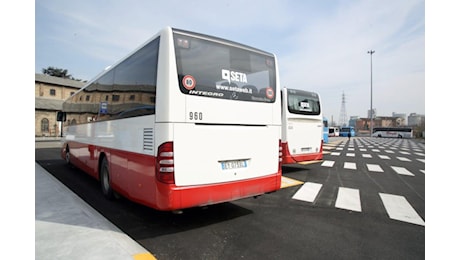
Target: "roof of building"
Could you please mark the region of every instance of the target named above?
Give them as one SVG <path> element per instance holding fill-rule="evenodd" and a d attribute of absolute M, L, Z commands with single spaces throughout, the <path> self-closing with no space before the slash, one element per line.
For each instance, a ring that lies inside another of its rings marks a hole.
<path fill-rule="evenodd" d="M 57 77 L 52 76 L 44 74 L 40 74 L 36 73 L 35 76 L 35 80 L 36 82 L 40 82 L 57 85 L 63 86 L 76 88 L 80 89 L 81 88 L 86 84 L 85 82 L 69 79 Z"/>
<path fill-rule="evenodd" d="M 62 110 L 62 108 L 63 100 L 56 99 L 52 99 L 36 97 L 35 100 L 35 109 L 50 110 Z"/>

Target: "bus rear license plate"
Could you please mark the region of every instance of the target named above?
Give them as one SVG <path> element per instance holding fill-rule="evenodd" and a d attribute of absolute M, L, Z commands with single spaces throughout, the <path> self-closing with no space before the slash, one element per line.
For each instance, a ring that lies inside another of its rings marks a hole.
<path fill-rule="evenodd" d="M 247 167 L 247 163 L 246 160 L 236 160 L 234 161 L 229 161 L 221 162 L 221 166 L 223 170 L 236 169 L 241 168 L 245 168 Z"/>

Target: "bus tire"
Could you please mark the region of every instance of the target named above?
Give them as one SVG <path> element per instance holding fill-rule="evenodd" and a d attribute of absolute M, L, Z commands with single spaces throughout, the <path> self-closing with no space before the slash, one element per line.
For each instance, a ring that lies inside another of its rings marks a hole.
<path fill-rule="evenodd" d="M 101 162 L 100 171 L 100 179 L 101 187 L 103 194 L 107 199 L 112 200 L 114 199 L 114 193 L 110 184 L 110 175 L 109 166 L 106 157 L 104 157 Z"/>

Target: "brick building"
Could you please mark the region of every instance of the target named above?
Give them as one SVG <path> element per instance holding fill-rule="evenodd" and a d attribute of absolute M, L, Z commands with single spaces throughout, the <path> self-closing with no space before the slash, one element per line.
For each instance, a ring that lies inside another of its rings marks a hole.
<path fill-rule="evenodd" d="M 43 74 L 35 74 L 35 137 L 54 137 L 60 135 L 60 124 L 56 120 L 56 112 L 62 109 L 63 101 L 84 86 L 85 82 L 78 81 L 51 76 Z"/>
<path fill-rule="evenodd" d="M 376 127 L 397 127 L 404 126 L 406 125 L 405 120 L 404 118 L 400 117 L 374 117 L 372 121 L 374 129 Z M 355 121 L 355 130 L 361 134 L 369 134 L 370 128 L 370 118 L 360 118 Z"/>

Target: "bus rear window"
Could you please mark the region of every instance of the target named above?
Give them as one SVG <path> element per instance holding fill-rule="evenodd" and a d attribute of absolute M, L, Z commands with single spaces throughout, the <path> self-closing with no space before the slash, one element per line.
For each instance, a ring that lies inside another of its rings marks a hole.
<path fill-rule="evenodd" d="M 275 60 L 274 56 L 229 42 L 213 40 L 213 38 L 206 39 L 202 36 L 197 38 L 175 32 L 174 37 L 179 86 L 182 93 L 192 95 L 233 100 L 271 103 L 275 101 L 276 97 L 276 87 Z"/>
<path fill-rule="evenodd" d="M 319 96 L 315 93 L 304 91 L 298 90 L 288 89 L 288 94 L 287 99 L 289 112 L 294 114 L 313 115 L 320 115 L 321 112 Z"/>

